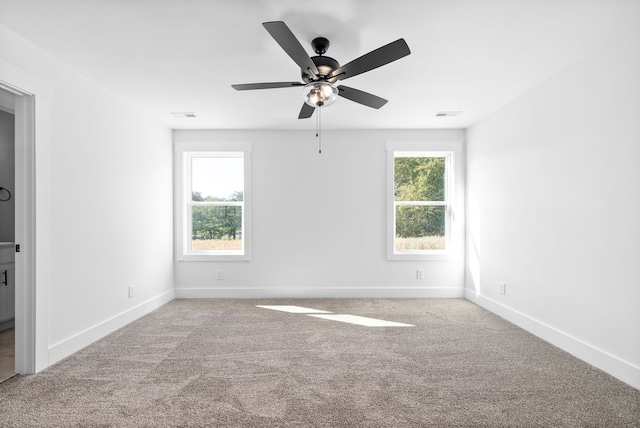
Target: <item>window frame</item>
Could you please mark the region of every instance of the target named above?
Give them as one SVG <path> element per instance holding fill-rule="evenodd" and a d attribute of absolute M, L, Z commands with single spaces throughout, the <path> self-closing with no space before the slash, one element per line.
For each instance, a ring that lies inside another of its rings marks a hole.
<path fill-rule="evenodd" d="M 176 174 L 175 175 L 176 205 L 174 213 L 176 217 L 175 238 L 175 247 L 176 259 L 180 261 L 251 261 L 251 143 L 194 142 L 186 143 L 175 142 L 174 158 Z M 217 202 L 207 201 L 192 201 L 191 190 L 191 159 L 200 157 L 243 157 L 244 178 L 243 201 L 221 201 Z M 193 206 L 242 206 L 242 235 L 243 247 L 241 251 L 235 250 L 192 250 L 190 246 L 192 234 L 192 210 Z"/>
<path fill-rule="evenodd" d="M 443 260 L 456 258 L 459 252 L 457 240 L 456 219 L 456 177 L 458 169 L 457 159 L 458 155 L 455 148 L 443 149 L 442 145 L 397 143 L 387 143 L 387 193 L 388 201 L 387 206 L 388 210 L 387 219 L 387 260 Z M 395 157 L 445 157 L 445 201 L 395 201 Z M 445 249 L 439 250 L 396 250 L 395 246 L 396 230 L 396 206 L 445 206 Z"/>

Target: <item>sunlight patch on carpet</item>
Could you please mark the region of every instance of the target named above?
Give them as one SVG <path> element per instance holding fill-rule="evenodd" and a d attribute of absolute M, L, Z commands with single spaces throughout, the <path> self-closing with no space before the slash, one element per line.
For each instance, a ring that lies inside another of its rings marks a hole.
<path fill-rule="evenodd" d="M 330 320 L 354 324 L 372 327 L 414 327 L 415 325 L 376 319 L 365 317 L 351 315 L 335 314 L 325 315 L 321 315 L 307 314 L 310 316 Z"/>
<path fill-rule="evenodd" d="M 311 314 L 329 314 L 332 312 L 302 307 L 298 306 L 282 305 L 257 305 L 257 307 L 261 308 L 274 310 L 292 313 Z"/>

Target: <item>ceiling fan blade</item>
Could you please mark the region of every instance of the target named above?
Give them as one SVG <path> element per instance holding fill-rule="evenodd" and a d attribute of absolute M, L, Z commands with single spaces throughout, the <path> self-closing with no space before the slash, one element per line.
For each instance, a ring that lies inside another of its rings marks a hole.
<path fill-rule="evenodd" d="M 263 22 L 264 27 L 284 50 L 302 70 L 306 70 L 307 72 L 317 76 L 319 72 L 316 66 L 298 40 L 285 23 L 281 21 Z"/>
<path fill-rule="evenodd" d="M 378 109 L 385 105 L 388 101 L 387 100 L 366 92 L 358 90 L 353 88 L 341 85 L 336 87 L 339 91 L 338 95 L 355 102 L 373 108 Z"/>
<path fill-rule="evenodd" d="M 305 102 L 303 105 L 299 115 L 298 119 L 303 119 L 310 118 L 314 112 L 315 111 L 315 107 L 311 106 Z"/>
<path fill-rule="evenodd" d="M 387 64 L 410 54 L 411 53 L 407 44 L 404 39 L 399 39 L 394 42 L 388 44 L 366 54 L 340 67 L 332 72 L 327 78 L 337 77 L 340 81 L 371 70 Z"/>
<path fill-rule="evenodd" d="M 235 89 L 240 91 L 243 90 L 269 89 L 276 88 L 297 87 L 306 85 L 304 83 L 296 82 L 272 82 L 270 83 L 260 83 L 242 84 L 238 84 L 230 85 Z"/>

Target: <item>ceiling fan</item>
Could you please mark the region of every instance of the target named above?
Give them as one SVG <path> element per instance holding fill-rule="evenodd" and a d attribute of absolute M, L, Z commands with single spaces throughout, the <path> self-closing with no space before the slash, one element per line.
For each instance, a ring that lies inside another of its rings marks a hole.
<path fill-rule="evenodd" d="M 282 82 L 239 84 L 231 85 L 236 90 L 248 90 L 299 87 L 303 87 L 303 94 L 305 101 L 300 112 L 298 119 L 303 119 L 311 117 L 316 108 L 330 105 L 339 96 L 369 107 L 379 109 L 388 101 L 375 95 L 336 83 L 387 64 L 410 54 L 409 47 L 402 38 L 370 52 L 342 66 L 334 59 L 324 55 L 329 47 L 329 40 L 323 37 L 316 37 L 311 43 L 313 49 L 317 56 L 309 57 L 305 50 L 286 24 L 280 21 L 262 23 L 265 28 L 283 49 L 301 69 L 302 82 Z"/>

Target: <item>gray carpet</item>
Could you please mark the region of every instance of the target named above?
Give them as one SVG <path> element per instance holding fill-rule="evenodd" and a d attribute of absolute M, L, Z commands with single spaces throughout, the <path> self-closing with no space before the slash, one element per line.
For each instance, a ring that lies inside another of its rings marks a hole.
<path fill-rule="evenodd" d="M 18 376 L 0 385 L 0 425 L 4 427 L 218 427 L 396 427 L 453 426 L 476 427 L 537 426 L 640 427 L 640 392 L 495 316 L 469 302 L 455 299 L 360 299 L 262 300 L 176 300 L 34 376 Z M 367 327 L 259 308 L 255 305 L 287 304 L 412 324 L 416 327 Z"/>
<path fill-rule="evenodd" d="M 0 331 L 0 382 L 2 382 L 14 376 L 15 376 L 15 330 L 13 327 L 8 329 Z"/>

